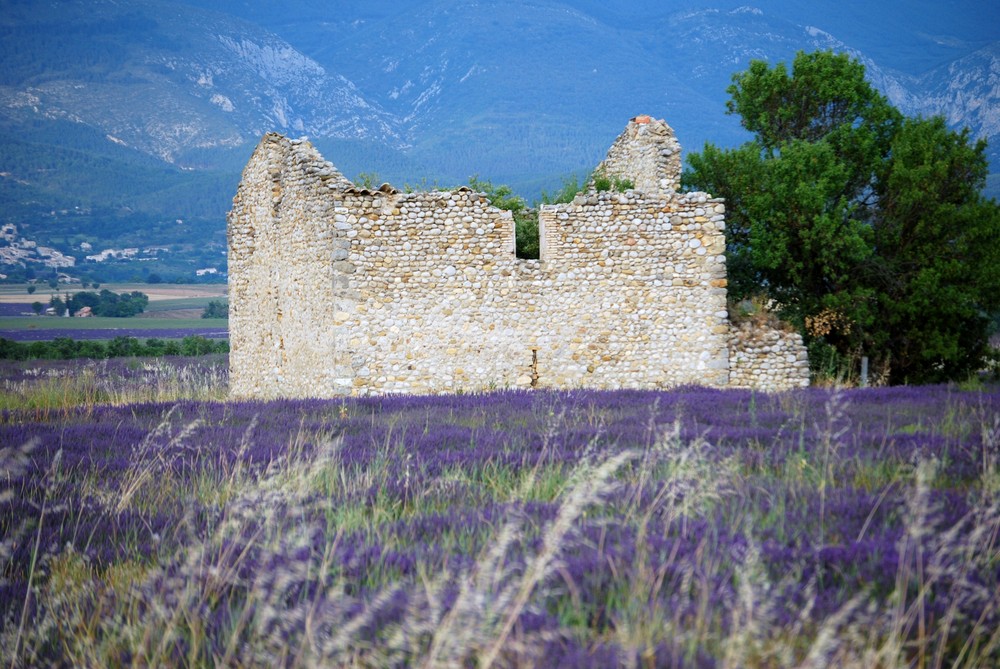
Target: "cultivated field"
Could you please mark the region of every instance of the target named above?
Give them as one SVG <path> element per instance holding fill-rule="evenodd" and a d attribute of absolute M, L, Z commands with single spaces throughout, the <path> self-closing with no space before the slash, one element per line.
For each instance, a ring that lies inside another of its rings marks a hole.
<path fill-rule="evenodd" d="M 502 392 L 480 395 L 226 403 L 224 364 L 207 359 L 6 366 L 0 430 L 0 555 L 3 664 L 7 666 L 514 667 L 994 667 L 1000 657 L 1000 391 L 939 387 L 848 390 L 813 389 L 775 395 L 733 390 Z"/>
<path fill-rule="evenodd" d="M 62 318 L 51 316 L 35 316 L 30 303 L 37 301 L 46 305 L 53 295 L 60 297 L 87 289 L 79 288 L 51 290 L 46 286 L 39 286 L 34 294 L 27 294 L 25 286 L 0 286 L 0 336 L 15 341 L 49 341 L 57 337 L 69 337 L 75 339 L 110 339 L 120 336 L 143 338 L 179 339 L 194 335 L 212 338 L 228 338 L 227 319 L 202 319 L 201 314 L 211 301 L 225 301 L 227 288 L 225 284 L 135 284 L 103 284 L 99 290 L 107 289 L 120 294 L 138 290 L 149 296 L 149 304 L 143 314 L 129 318 Z"/>

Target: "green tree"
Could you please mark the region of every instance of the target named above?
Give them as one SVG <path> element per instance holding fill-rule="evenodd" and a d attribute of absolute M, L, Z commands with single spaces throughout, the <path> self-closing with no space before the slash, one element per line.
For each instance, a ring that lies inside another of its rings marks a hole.
<path fill-rule="evenodd" d="M 0 359 L 11 360 L 24 360 L 27 356 L 27 351 L 25 345 L 16 341 L 0 337 Z"/>
<path fill-rule="evenodd" d="M 73 299 L 87 300 L 87 306 L 91 306 L 93 315 L 107 317 L 130 317 L 142 313 L 148 304 L 149 299 L 147 295 L 139 291 L 132 291 L 128 293 L 118 294 L 103 288 L 96 296 L 96 304 L 93 304 L 95 293 L 77 293 Z"/>
<path fill-rule="evenodd" d="M 214 318 L 228 318 L 228 303 L 220 300 L 211 300 L 203 311 L 201 318 L 205 319 Z"/>
<path fill-rule="evenodd" d="M 96 340 L 78 341 L 77 353 L 77 357 L 81 357 L 93 359 L 97 359 L 108 358 L 107 349 L 101 341 Z"/>
<path fill-rule="evenodd" d="M 873 220 L 875 259 L 865 279 L 878 291 L 877 314 L 881 328 L 880 350 L 893 382 L 940 381 L 964 377 L 980 368 L 987 353 L 993 315 L 1000 309 L 1000 206 L 980 196 L 988 171 L 985 140 L 971 143 L 968 130 L 950 131 L 941 117 L 927 119 L 906 119 L 893 139 L 891 154 L 881 167 L 875 187 L 879 205 Z"/>
<path fill-rule="evenodd" d="M 92 311 L 99 305 L 100 299 L 97 293 L 86 291 L 82 291 L 74 294 L 69 301 L 69 307 L 73 313 L 77 313 L 85 307 L 90 307 Z"/>
<path fill-rule="evenodd" d="M 143 312 L 149 301 L 147 295 L 139 291 L 132 291 L 128 293 L 118 294 L 104 288 L 98 293 L 90 291 L 81 291 L 66 299 L 66 304 L 72 313 L 76 313 L 84 307 L 90 307 L 94 316 L 111 317 L 131 317 Z"/>
<path fill-rule="evenodd" d="M 892 382 L 955 379 L 978 367 L 986 350 L 987 331 L 983 319 L 997 308 L 997 206 L 979 196 L 986 175 L 985 143 L 970 144 L 968 134 L 951 132 L 940 119 L 906 119 L 864 79 L 864 67 L 844 54 L 798 53 L 791 68 L 754 61 L 747 71 L 734 75 L 727 112 L 738 115 L 755 139 L 738 148 L 725 150 L 707 144 L 701 154 L 691 154 L 684 184 L 708 191 L 727 200 L 727 252 L 731 297 L 737 300 L 757 295 L 775 303 L 782 315 L 801 329 L 814 354 L 826 349 L 849 361 L 864 353 L 873 357 Z"/>
<path fill-rule="evenodd" d="M 157 338 L 147 338 L 145 343 L 143 346 L 143 355 L 148 356 L 161 356 L 165 354 L 166 343 L 164 340 Z"/>
<path fill-rule="evenodd" d="M 78 349 L 78 342 L 68 337 L 56 337 L 50 344 L 50 357 L 57 359 L 67 360 L 77 357 Z"/>
<path fill-rule="evenodd" d="M 65 314 L 67 310 L 67 306 L 63 300 L 57 296 L 51 296 L 49 304 L 55 311 L 56 315 L 61 317 Z"/>

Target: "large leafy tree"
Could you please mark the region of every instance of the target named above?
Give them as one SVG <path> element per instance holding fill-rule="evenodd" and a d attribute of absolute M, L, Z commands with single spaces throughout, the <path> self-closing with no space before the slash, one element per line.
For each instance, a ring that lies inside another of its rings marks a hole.
<path fill-rule="evenodd" d="M 992 314 L 1000 307 L 1000 207 L 979 195 L 988 173 L 984 140 L 970 142 L 968 131 L 951 132 L 940 117 L 905 120 L 894 137 L 889 157 L 880 165 L 875 187 L 878 205 L 872 220 L 874 259 L 864 279 L 876 289 L 880 351 L 892 381 L 920 380 L 935 381 L 959 378 L 979 368 L 987 351 Z"/>
<path fill-rule="evenodd" d="M 953 133 L 940 118 L 906 119 L 865 80 L 863 66 L 845 54 L 799 52 L 790 68 L 754 61 L 747 71 L 734 75 L 727 111 L 738 115 L 755 139 L 734 150 L 707 145 L 702 153 L 689 156 L 690 169 L 684 175 L 685 184 L 727 199 L 727 251 L 732 298 L 737 299 L 757 295 L 773 302 L 802 331 L 814 352 L 829 348 L 846 361 L 869 354 L 892 382 L 938 380 L 960 377 L 979 367 L 987 349 L 988 315 L 1000 307 L 1000 220 L 997 205 L 980 197 L 986 174 L 985 142 L 971 143 L 967 132 Z"/>

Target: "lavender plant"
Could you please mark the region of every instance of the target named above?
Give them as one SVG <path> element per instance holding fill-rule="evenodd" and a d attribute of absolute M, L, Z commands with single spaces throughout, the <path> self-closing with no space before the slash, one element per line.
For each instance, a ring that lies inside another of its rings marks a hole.
<path fill-rule="evenodd" d="M 1000 500 L 997 483 L 1000 393 L 937 387 L 841 391 L 814 389 L 772 396 L 729 390 L 512 392 L 442 397 L 384 397 L 342 400 L 93 402 L 42 413 L 28 405 L 7 408 L 0 423 L 0 597 L 2 662 L 8 666 L 623 666 L 714 667 L 883 666 L 986 667 L 1000 661 Z"/>

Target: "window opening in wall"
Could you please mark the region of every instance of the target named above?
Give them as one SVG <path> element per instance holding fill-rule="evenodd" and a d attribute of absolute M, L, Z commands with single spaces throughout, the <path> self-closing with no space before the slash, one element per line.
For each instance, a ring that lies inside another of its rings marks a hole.
<path fill-rule="evenodd" d="M 529 387 L 536 388 L 539 380 L 538 365 L 538 347 L 531 347 L 532 355 L 531 372 L 530 376 L 531 380 Z"/>
<path fill-rule="evenodd" d="M 494 185 L 488 180 L 481 180 L 476 175 L 469 179 L 470 187 L 486 196 L 491 205 L 499 209 L 510 211 L 513 217 L 515 225 L 515 245 L 516 257 L 522 259 L 539 259 L 539 238 L 538 211 L 534 208 L 529 208 L 524 198 L 514 194 L 512 188 L 506 185 Z"/>
<path fill-rule="evenodd" d="M 515 241 L 516 257 L 522 259 L 540 259 L 539 224 L 539 215 L 537 209 L 529 209 L 514 214 L 515 228 Z"/>

